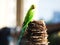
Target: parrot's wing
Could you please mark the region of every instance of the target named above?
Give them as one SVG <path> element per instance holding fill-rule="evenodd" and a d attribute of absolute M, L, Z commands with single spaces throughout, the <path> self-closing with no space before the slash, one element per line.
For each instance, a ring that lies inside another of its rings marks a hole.
<path fill-rule="evenodd" d="M 27 24 L 30 20 L 32 20 L 34 13 L 35 6 L 33 4 L 28 11 L 25 17 L 23 26 Z"/>
<path fill-rule="evenodd" d="M 18 44 L 17 45 L 19 45 L 19 43 L 20 43 L 23 36 L 29 23 L 30 23 L 33 18 L 34 14 L 34 5 L 32 5 L 28 11 L 25 18 L 23 25 L 21 30 L 20 35 L 18 39 Z"/>

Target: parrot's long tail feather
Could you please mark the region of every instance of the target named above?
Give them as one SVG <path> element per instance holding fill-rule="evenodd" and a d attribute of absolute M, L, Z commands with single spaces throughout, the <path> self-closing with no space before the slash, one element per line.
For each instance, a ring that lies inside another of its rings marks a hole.
<path fill-rule="evenodd" d="M 31 21 L 33 18 L 34 14 L 34 10 L 32 9 L 36 9 L 35 8 L 33 4 L 28 11 L 25 18 L 23 25 L 21 30 L 20 35 L 18 39 L 17 45 L 19 45 L 24 34 L 28 25 Z"/>

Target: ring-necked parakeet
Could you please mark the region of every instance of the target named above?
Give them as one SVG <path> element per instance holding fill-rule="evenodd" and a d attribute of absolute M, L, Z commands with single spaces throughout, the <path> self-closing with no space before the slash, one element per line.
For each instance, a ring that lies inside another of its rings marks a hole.
<path fill-rule="evenodd" d="M 19 45 L 19 43 L 20 43 L 23 36 L 26 30 L 26 28 L 27 28 L 29 23 L 33 20 L 34 12 L 34 10 L 35 8 L 33 4 L 28 11 L 24 20 L 22 28 L 20 34 L 20 36 L 19 36 L 17 45 Z"/>

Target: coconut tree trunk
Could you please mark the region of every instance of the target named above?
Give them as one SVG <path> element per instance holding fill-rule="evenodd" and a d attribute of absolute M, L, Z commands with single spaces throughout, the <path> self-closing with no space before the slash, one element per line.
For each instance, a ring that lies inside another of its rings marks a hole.
<path fill-rule="evenodd" d="M 43 20 L 39 20 L 41 21 L 33 21 L 29 23 L 27 30 L 24 37 L 28 40 L 25 40 L 26 44 L 27 45 L 48 45 L 48 41 L 47 36 L 48 38 L 47 30 L 46 26 Z M 22 43 L 24 41 L 23 39 Z M 24 45 L 25 45 L 25 44 L 24 43 Z"/>

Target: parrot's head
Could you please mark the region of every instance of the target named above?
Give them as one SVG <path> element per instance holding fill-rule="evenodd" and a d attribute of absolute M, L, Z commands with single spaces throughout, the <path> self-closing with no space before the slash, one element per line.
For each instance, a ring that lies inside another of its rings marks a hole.
<path fill-rule="evenodd" d="M 31 8 L 29 9 L 35 9 L 35 5 L 31 5 Z"/>

